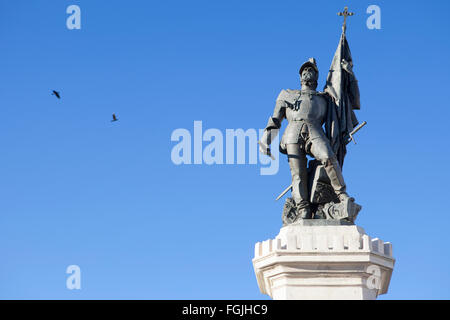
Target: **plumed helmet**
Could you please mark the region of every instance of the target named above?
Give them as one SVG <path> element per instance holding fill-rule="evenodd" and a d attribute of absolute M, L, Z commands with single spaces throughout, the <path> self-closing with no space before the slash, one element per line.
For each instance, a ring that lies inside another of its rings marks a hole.
<path fill-rule="evenodd" d="M 305 67 L 309 66 L 313 67 L 317 74 L 319 73 L 316 63 L 316 60 L 313 58 L 309 58 L 309 60 L 302 64 L 302 65 L 299 70 L 299 74 L 301 75 Z"/>

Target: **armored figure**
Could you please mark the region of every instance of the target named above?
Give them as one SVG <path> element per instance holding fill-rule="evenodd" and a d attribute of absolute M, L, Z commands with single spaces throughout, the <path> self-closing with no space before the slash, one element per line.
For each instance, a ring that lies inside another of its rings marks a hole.
<path fill-rule="evenodd" d="M 277 99 L 274 111 L 268 122 L 260 142 L 260 152 L 271 156 L 270 145 L 281 126 L 283 120 L 287 119 L 288 123 L 280 142 L 280 152 L 287 155 L 292 177 L 292 197 L 287 200 L 285 207 L 289 204 L 289 210 L 295 210 L 289 221 L 294 222 L 300 219 L 327 218 L 335 219 L 333 215 L 342 217 L 342 210 L 347 211 L 343 217 L 354 218 L 361 207 L 355 204 L 353 199 L 347 193 L 341 168 L 346 151 L 345 146 L 350 133 L 354 126 L 358 124 L 351 104 L 359 106 L 359 90 L 351 68 L 351 61 L 343 60 L 338 67 L 346 71 L 348 77 L 347 86 L 346 104 L 342 105 L 333 93 L 332 81 L 328 82 L 324 92 L 316 91 L 319 72 L 314 58 L 311 58 L 301 66 L 299 72 L 301 84 L 301 90 L 282 90 Z M 315 159 L 308 162 L 307 155 Z M 284 216 L 283 221 L 287 223 Z"/>
<path fill-rule="evenodd" d="M 340 201 L 350 198 L 346 192 L 346 187 L 339 164 L 322 127 L 326 121 L 329 102 L 329 98 L 325 93 L 317 92 L 318 69 L 315 60 L 312 58 L 301 66 L 299 72 L 302 86 L 301 90 L 282 90 L 277 99 L 274 112 L 268 123 L 263 137 L 260 143 L 260 151 L 265 154 L 270 154 L 271 130 L 280 128 L 282 120 L 286 118 L 289 122 L 281 140 L 280 147 L 281 152 L 287 154 L 292 177 L 292 197 L 297 207 L 299 219 L 312 219 L 309 198 L 306 154 L 321 162 L 324 167 L 334 190 Z"/>

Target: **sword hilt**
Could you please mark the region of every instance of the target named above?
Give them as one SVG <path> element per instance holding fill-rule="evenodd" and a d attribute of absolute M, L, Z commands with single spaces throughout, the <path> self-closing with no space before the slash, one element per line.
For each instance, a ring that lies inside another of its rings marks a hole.
<path fill-rule="evenodd" d="M 353 137 L 353 135 L 357 133 L 360 129 L 366 125 L 367 123 L 368 122 L 364 121 L 360 124 L 349 133 L 349 135 L 347 139 L 347 143 L 350 143 L 348 142 L 353 141 L 356 145 L 356 142 Z"/>

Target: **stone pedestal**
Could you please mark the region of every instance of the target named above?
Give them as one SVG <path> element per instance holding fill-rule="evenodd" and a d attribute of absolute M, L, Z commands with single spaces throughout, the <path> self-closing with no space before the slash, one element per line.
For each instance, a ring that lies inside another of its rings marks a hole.
<path fill-rule="evenodd" d="M 258 284 L 261 292 L 276 300 L 326 300 L 331 299 L 335 300 L 354 299 L 359 300 L 376 299 L 378 295 L 386 293 L 388 288 L 395 261 L 392 255 L 392 245 L 388 242 L 384 242 L 377 238 L 371 239 L 362 228 L 355 225 L 343 225 L 343 222 L 322 220 L 303 220 L 299 224 L 282 227 L 277 237 L 263 242 L 258 242 L 255 246 L 255 255 L 253 263 Z"/>

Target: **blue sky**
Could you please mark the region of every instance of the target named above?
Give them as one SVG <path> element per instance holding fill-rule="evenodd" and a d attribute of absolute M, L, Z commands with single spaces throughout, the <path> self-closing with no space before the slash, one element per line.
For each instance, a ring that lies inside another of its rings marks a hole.
<path fill-rule="evenodd" d="M 310 57 L 316 57 L 320 72 L 319 87 L 323 88 L 324 80 L 339 39 L 342 18 L 335 15 L 346 5 L 357 14 L 349 19 L 347 34 L 360 86 L 362 108 L 356 115 L 369 123 L 357 136 L 358 144 L 349 146 L 344 171 L 349 193 L 364 207 L 356 222 L 371 236 L 392 242 L 396 264 L 388 294 L 379 299 L 450 299 L 448 228 L 450 222 L 448 201 L 449 162 L 448 99 L 450 62 L 449 1 L 391 1 L 154 1 L 0 0 L 0 299 L 267 299 L 259 291 L 251 263 L 255 242 L 275 237 L 281 225 L 282 202 L 272 199 L 290 183 L 290 171 L 283 155 L 278 175 L 260 176 L 260 165 L 173 165 L 170 156 L 174 142 L 170 141 L 171 132 L 179 127 L 193 130 L 194 119 L 203 121 L 203 128 L 264 128 L 281 88 L 299 88 L 297 68 Z M 82 290 L 66 290 L 66 268 L 75 263 L 82 270 Z M 77 3 L 82 10 L 82 30 L 66 29 L 66 7 Z M 373 3 L 381 7 L 381 30 L 368 30 L 366 8 Z M 50 95 L 52 89 L 61 91 L 61 101 Z M 120 119 L 117 123 L 109 122 L 113 111 Z"/>

